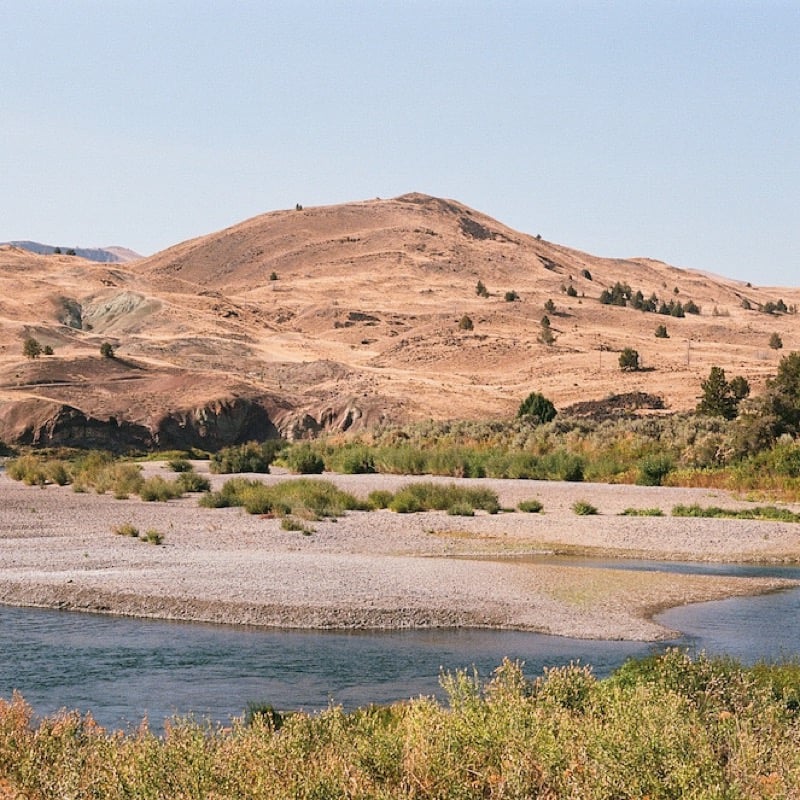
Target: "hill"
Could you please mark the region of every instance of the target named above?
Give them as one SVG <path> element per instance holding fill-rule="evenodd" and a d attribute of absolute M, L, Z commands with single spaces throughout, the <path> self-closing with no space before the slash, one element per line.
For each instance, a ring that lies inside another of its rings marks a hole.
<path fill-rule="evenodd" d="M 781 353 L 768 347 L 771 333 L 779 333 L 786 351 L 800 348 L 795 315 L 777 310 L 800 305 L 800 288 L 762 288 L 644 258 L 602 259 L 516 230 L 455 201 L 411 193 L 397 198 L 268 213 L 131 263 L 104 265 L 65 255 L 39 256 L 15 247 L 0 247 L 0 439 L 27 442 L 120 441 L 145 445 L 212 446 L 277 432 L 296 437 L 326 429 L 358 429 L 389 420 L 509 417 L 530 390 L 542 391 L 559 407 L 639 390 L 663 397 L 667 412 L 694 408 L 702 379 L 713 364 L 748 378 L 757 390 L 774 371 Z M 628 285 L 631 297 L 698 310 L 678 318 L 600 302 L 618 284 Z M 26 335 L 52 347 L 55 354 L 27 361 L 21 354 Z M 645 371 L 622 373 L 618 353 L 628 346 L 638 350 Z M 104 340 L 114 345 L 117 358 L 104 360 L 98 350 Z M 543 315 L 549 318 L 553 344 L 541 342 Z M 655 338 L 655 327 L 664 324 L 670 338 Z"/>
<path fill-rule="evenodd" d="M 89 260 L 104 263 L 124 263 L 141 258 L 139 254 L 127 248 L 116 246 L 112 246 L 101 248 L 72 248 L 51 245 L 25 240 L 4 243 L 9 245 L 42 255 L 49 255 L 56 254 L 56 249 L 61 253 L 68 253 Z"/>

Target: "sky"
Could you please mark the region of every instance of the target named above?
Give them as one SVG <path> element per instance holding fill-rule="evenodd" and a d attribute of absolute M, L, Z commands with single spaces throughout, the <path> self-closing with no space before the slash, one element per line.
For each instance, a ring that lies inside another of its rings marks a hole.
<path fill-rule="evenodd" d="M 271 210 L 395 196 L 412 191 L 456 199 L 521 231 L 605 257 L 648 257 L 761 285 L 800 286 L 800 3 L 795 0 L 622 1 L 320 0 L 270 2 L 182 0 L 0 0 L 0 241 L 26 239 L 62 246 L 126 246 L 146 255 Z"/>

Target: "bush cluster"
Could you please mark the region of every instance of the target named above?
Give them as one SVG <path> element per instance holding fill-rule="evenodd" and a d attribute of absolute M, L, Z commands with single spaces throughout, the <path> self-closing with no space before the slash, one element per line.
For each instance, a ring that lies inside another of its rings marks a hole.
<path fill-rule="evenodd" d="M 486 682 L 463 671 L 442 675 L 443 699 L 421 697 L 388 706 L 369 706 L 347 713 L 335 704 L 319 714 L 282 714 L 268 706 L 251 707 L 246 715 L 224 728 L 191 719 L 172 719 L 167 734 L 158 738 L 145 723 L 125 733 L 107 733 L 88 716 L 66 711 L 38 721 L 20 695 L 0 702 L 0 772 L 13 790 L 30 797 L 94 797 L 112 800 L 135 797 L 239 797 L 254 800 L 297 798 L 378 798 L 385 800 L 537 798 L 599 800 L 614 798 L 787 798 L 800 796 L 800 761 L 797 756 L 800 665 L 792 663 L 743 667 L 731 659 L 694 658 L 674 651 L 629 663 L 602 681 L 587 667 L 576 665 L 552 668 L 535 677 L 526 677 L 520 664 L 505 660 Z"/>

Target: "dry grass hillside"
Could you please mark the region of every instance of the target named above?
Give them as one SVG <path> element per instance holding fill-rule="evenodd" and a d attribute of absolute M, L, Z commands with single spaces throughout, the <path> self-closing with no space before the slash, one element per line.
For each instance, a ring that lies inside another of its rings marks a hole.
<path fill-rule="evenodd" d="M 646 259 L 602 259 L 525 234 L 453 201 L 412 193 L 398 198 L 269 213 L 126 265 L 103 265 L 64 255 L 39 256 L 11 247 L 0 248 L 0 437 L 7 441 L 66 442 L 113 437 L 129 443 L 212 445 L 277 431 L 293 436 L 325 428 L 359 428 L 387 419 L 507 417 L 530 390 L 541 390 L 560 407 L 621 392 L 642 391 L 662 395 L 668 411 L 693 408 L 701 381 L 713 364 L 748 378 L 757 393 L 783 353 L 800 348 L 796 315 L 758 311 L 769 302 L 800 306 L 800 289 L 759 287 Z M 701 312 L 677 318 L 599 303 L 600 292 L 620 282 L 666 302 L 696 303 Z M 645 371 L 621 373 L 617 355 L 625 346 L 638 350 Z M 53 347 L 54 355 L 26 360 L 21 349 L 27 335 Z M 555 343 L 541 344 L 541 318 L 548 315 Z M 115 346 L 116 358 L 102 358 L 99 349 L 104 340 Z M 772 332 L 783 338 L 782 352 L 768 347 Z M 668 339 L 654 337 L 659 324 L 667 325 Z M 470 331 L 458 326 L 464 314 L 474 323 Z M 478 280 L 486 287 L 487 297 L 475 292 Z"/>

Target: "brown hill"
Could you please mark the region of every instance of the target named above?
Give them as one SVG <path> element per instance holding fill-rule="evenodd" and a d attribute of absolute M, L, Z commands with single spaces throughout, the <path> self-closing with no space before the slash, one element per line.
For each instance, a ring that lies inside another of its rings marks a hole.
<path fill-rule="evenodd" d="M 629 391 L 662 395 L 667 411 L 693 408 L 701 381 L 713 364 L 748 378 L 757 390 L 775 369 L 781 353 L 767 346 L 771 333 L 780 334 L 786 351 L 800 348 L 795 315 L 758 311 L 769 304 L 799 305 L 800 288 L 767 289 L 645 259 L 603 259 L 523 234 L 454 201 L 410 193 L 399 198 L 269 213 L 127 265 L 102 265 L 63 255 L 39 256 L 11 247 L 0 248 L 0 437 L 7 441 L 62 442 L 119 440 L 126 443 L 211 446 L 277 432 L 294 437 L 325 428 L 344 429 L 422 418 L 498 418 L 510 416 L 527 392 L 541 390 L 560 407 Z M 701 313 L 678 318 L 600 303 L 599 296 L 618 281 L 666 303 L 697 304 Z M 622 373 L 617 354 L 627 346 L 638 350 L 646 371 Z M 54 355 L 26 361 L 21 346 L 27 335 L 53 347 Z M 555 342 L 541 344 L 541 318 L 547 313 Z M 117 358 L 102 359 L 98 348 L 105 340 L 115 345 Z M 654 330 L 665 324 L 670 338 L 655 338 Z M 458 326 L 464 314 L 474 323 L 471 331 Z M 479 280 L 488 296 L 475 292 Z"/>

